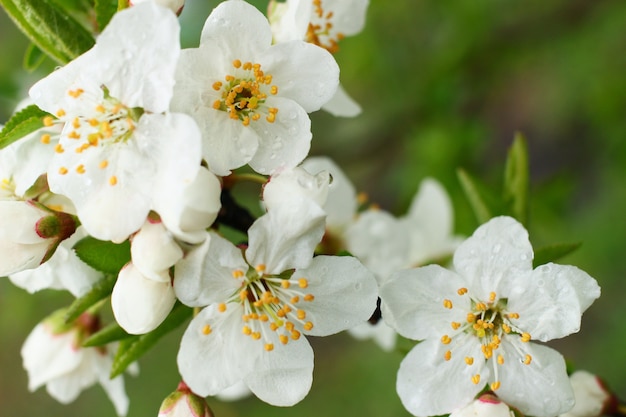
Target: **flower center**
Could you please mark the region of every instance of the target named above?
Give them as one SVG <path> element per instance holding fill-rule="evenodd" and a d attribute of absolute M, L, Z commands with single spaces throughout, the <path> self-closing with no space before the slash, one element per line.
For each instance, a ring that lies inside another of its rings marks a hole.
<path fill-rule="evenodd" d="M 108 89 L 102 85 L 103 95 L 90 94 L 81 89 L 71 90 L 67 93 L 72 99 L 84 101 L 84 111 L 79 114 L 68 114 L 62 108 L 57 111 L 56 116 L 72 128 L 65 136 L 71 140 L 76 140 L 76 145 L 71 147 L 78 155 L 93 148 L 98 148 L 108 144 L 125 143 L 132 135 L 137 122 L 143 113 L 142 109 L 129 108 L 115 98 L 109 95 Z M 78 163 L 75 167 L 59 167 L 59 174 L 64 175 L 72 170 L 79 174 L 84 174 L 86 170 L 85 165 Z M 58 142 L 55 146 L 55 151 L 60 154 L 66 151 L 62 144 Z M 108 161 L 102 160 L 98 165 L 100 169 L 105 169 L 108 165 Z M 44 124 L 49 127 L 55 122 L 49 117 L 44 120 Z M 117 185 L 117 178 L 112 175 L 109 179 L 110 185 Z M 49 142 L 51 138 L 44 138 Z"/>
<path fill-rule="evenodd" d="M 214 101 L 212 105 L 214 109 L 228 112 L 231 119 L 240 120 L 244 126 L 248 126 L 251 121 L 258 121 L 264 115 L 267 122 L 274 123 L 279 108 L 263 106 L 269 94 L 275 96 L 278 92 L 278 87 L 272 84 L 272 75 L 266 74 L 261 70 L 261 64 L 249 62 L 242 63 L 240 59 L 235 59 L 232 63 L 235 75 L 229 74 L 225 75 L 224 82 L 216 81 L 212 86 L 215 91 L 221 92 L 221 98 Z"/>
<path fill-rule="evenodd" d="M 338 32 L 333 33 L 333 25 L 332 21 L 333 15 L 333 11 L 325 12 L 321 5 L 322 1 L 320 0 L 313 0 L 314 8 L 314 20 L 309 23 L 305 37 L 306 42 L 312 43 L 321 47 L 333 54 L 339 51 L 339 47 L 338 42 L 345 37 L 343 34 Z"/>
<path fill-rule="evenodd" d="M 442 336 L 441 341 L 444 345 L 448 345 L 452 342 L 452 338 L 462 333 L 473 335 L 479 339 L 484 360 L 492 360 L 494 371 L 494 381 L 490 385 L 491 390 L 496 391 L 501 385 L 498 376 L 498 366 L 503 365 L 505 361 L 503 351 L 499 349 L 503 337 L 510 337 L 514 334 L 519 335 L 521 341 L 525 343 L 531 341 L 531 335 L 518 328 L 513 321 L 520 318 L 519 313 L 507 311 L 507 298 L 498 298 L 496 292 L 491 292 L 487 301 L 483 301 L 476 299 L 469 294 L 467 288 L 461 288 L 457 290 L 458 297 L 470 297 L 471 306 L 464 323 L 452 321 L 451 326 L 453 330 L 458 331 L 451 337 L 446 334 Z M 528 365 L 532 362 L 532 356 L 518 350 L 521 362 Z M 451 299 L 445 299 L 442 306 L 447 309 L 455 308 Z M 474 364 L 475 357 L 465 357 L 464 360 L 469 367 Z M 452 357 L 452 350 L 447 350 L 444 354 L 444 359 L 448 362 Z M 472 382 L 477 385 L 480 381 L 480 373 L 471 377 Z"/>
<path fill-rule="evenodd" d="M 314 327 L 313 323 L 307 319 L 306 304 L 314 301 L 314 296 L 305 291 L 308 286 L 308 280 L 304 278 L 294 279 L 290 277 L 276 276 L 265 274 L 265 265 L 260 265 L 249 269 L 247 274 L 240 270 L 233 270 L 232 277 L 241 281 L 241 288 L 224 303 L 220 303 L 217 308 L 219 312 L 225 312 L 229 304 L 234 303 L 240 304 L 243 308 L 242 323 L 242 333 L 256 340 L 262 340 L 266 351 L 274 350 L 275 333 L 281 344 L 287 344 L 291 340 L 298 340 L 301 336 L 301 330 L 308 331 Z M 210 325 L 205 325 L 202 332 L 206 335 L 211 333 Z"/>

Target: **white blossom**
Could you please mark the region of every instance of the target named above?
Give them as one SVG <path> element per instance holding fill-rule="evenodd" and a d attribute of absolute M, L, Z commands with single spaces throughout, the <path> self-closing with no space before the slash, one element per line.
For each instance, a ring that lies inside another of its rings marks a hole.
<path fill-rule="evenodd" d="M 561 415 L 561 417 L 599 417 L 605 413 L 612 396 L 596 375 L 594 375 L 586 371 L 578 370 L 573 373 L 570 377 L 570 381 L 574 392 L 575 403 L 572 409 Z"/>
<path fill-rule="evenodd" d="M 532 269 L 533 252 L 524 227 L 511 217 L 497 217 L 478 228 L 475 233 L 457 248 L 454 255 L 454 272 L 435 264 L 394 273 L 381 288 L 382 317 L 404 337 L 422 341 L 409 352 L 402 362 L 398 373 L 397 390 L 404 405 L 413 415 L 426 416 L 445 414 L 470 403 L 486 384 L 505 402 L 517 408 L 524 414 L 543 416 L 555 416 L 570 409 L 574 403 L 573 393 L 567 376 L 563 357 L 551 348 L 530 341 L 535 340 L 542 342 L 563 337 L 579 330 L 581 315 L 601 293 L 596 281 L 584 272 L 572 266 L 548 264 Z"/>

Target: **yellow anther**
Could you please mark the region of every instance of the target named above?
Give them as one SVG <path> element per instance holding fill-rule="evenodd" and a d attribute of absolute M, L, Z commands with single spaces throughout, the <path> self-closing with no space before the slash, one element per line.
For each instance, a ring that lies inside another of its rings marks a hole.
<path fill-rule="evenodd" d="M 531 335 L 529 333 L 525 332 L 521 334 L 521 341 L 524 342 L 529 342 L 531 339 Z"/>
<path fill-rule="evenodd" d="M 79 133 L 75 131 L 71 131 L 67 136 L 71 139 L 79 139 L 81 137 Z"/>
<path fill-rule="evenodd" d="M 248 70 L 252 69 L 252 64 L 251 62 L 247 62 L 243 64 L 243 68 L 244 70 Z"/>
<path fill-rule="evenodd" d="M 103 137 L 102 134 L 98 133 L 92 133 L 87 136 L 87 140 L 90 146 L 97 146 L 100 139 Z"/>
<path fill-rule="evenodd" d="M 248 326 L 244 326 L 242 329 L 242 333 L 246 335 L 250 335 L 252 334 L 252 330 Z"/>
<path fill-rule="evenodd" d="M 61 117 L 65 116 L 66 115 L 66 111 L 65 113 L 64 109 L 60 109 L 56 112 L 56 116 L 60 118 Z"/>
<path fill-rule="evenodd" d="M 232 64 L 235 68 L 239 68 L 243 65 L 242 64 L 241 60 L 237 59 L 235 59 L 236 60 L 233 60 Z"/>
<path fill-rule="evenodd" d="M 278 87 L 274 85 L 274 86 L 271 87 L 270 92 L 272 95 L 276 95 L 278 92 Z"/>
<path fill-rule="evenodd" d="M 490 384 L 491 391 L 495 391 L 499 389 L 501 385 L 500 381 L 496 381 Z"/>
<path fill-rule="evenodd" d="M 80 128 L 81 126 L 80 121 L 78 117 L 75 117 L 72 122 L 72 126 L 76 129 Z"/>
<path fill-rule="evenodd" d="M 285 313 L 284 309 L 281 309 L 277 311 L 276 314 L 278 317 L 283 318 L 286 316 L 286 311 Z"/>
<path fill-rule="evenodd" d="M 480 381 L 480 374 L 473 375 L 471 379 L 474 384 L 478 384 Z"/>
<path fill-rule="evenodd" d="M 298 340 L 299 339 L 301 335 L 299 331 L 295 330 L 294 329 L 291 333 L 291 339 L 296 340 Z"/>
<path fill-rule="evenodd" d="M 508 334 L 509 333 L 511 332 L 511 328 L 506 323 L 502 323 L 501 328 L 502 326 L 503 331 Z"/>
<path fill-rule="evenodd" d="M 263 273 L 265 271 L 266 267 L 266 265 L 264 264 L 258 264 L 255 268 L 255 270 L 259 273 Z"/>
<path fill-rule="evenodd" d="M 81 164 L 76 167 L 76 172 L 79 174 L 84 174 L 85 172 L 85 168 L 83 164 Z"/>
<path fill-rule="evenodd" d="M 91 119 L 89 119 L 88 122 L 92 127 L 96 127 L 100 123 L 97 119 L 93 118 Z"/>
<path fill-rule="evenodd" d="M 447 299 L 444 299 L 443 302 L 443 306 L 447 309 L 452 309 L 453 305 L 451 300 Z"/>
<path fill-rule="evenodd" d="M 118 182 L 118 180 L 116 176 L 111 176 L 109 179 L 109 183 L 111 186 L 115 186 Z"/>
<path fill-rule="evenodd" d="M 60 167 L 58 171 L 59 174 L 62 175 L 66 175 L 68 173 L 68 169 L 65 167 Z"/>
<path fill-rule="evenodd" d="M 221 106 L 221 100 L 218 99 L 213 102 L 212 107 L 217 110 L 219 110 Z"/>
<path fill-rule="evenodd" d="M 218 306 L 218 311 L 221 312 L 225 312 L 227 308 L 226 304 L 224 303 L 219 303 Z"/>
<path fill-rule="evenodd" d="M 266 120 L 270 123 L 274 123 L 276 118 L 276 114 L 274 113 L 270 113 L 266 118 Z"/>
<path fill-rule="evenodd" d="M 295 304 L 299 302 L 300 301 L 300 297 L 296 295 L 297 296 L 293 296 L 290 301 L 291 301 L 292 304 Z"/>
<path fill-rule="evenodd" d="M 274 349 L 274 345 L 271 343 L 266 343 L 264 347 L 265 350 L 268 351 L 268 352 L 273 350 Z"/>
<path fill-rule="evenodd" d="M 313 301 L 315 297 L 314 296 L 313 294 L 307 294 L 303 297 L 305 301 L 309 302 Z"/>
<path fill-rule="evenodd" d="M 291 307 L 288 306 L 288 305 L 284 305 L 286 306 L 283 306 L 283 311 L 285 311 L 285 313 L 290 313 L 292 311 Z"/>
<path fill-rule="evenodd" d="M 249 293 L 248 292 L 246 289 L 244 289 L 240 291 L 239 296 L 240 300 L 243 301 L 247 299 Z"/>
<path fill-rule="evenodd" d="M 277 330 L 279 326 L 275 322 L 271 322 L 269 325 L 270 330 L 275 331 Z"/>
<path fill-rule="evenodd" d="M 308 286 L 308 280 L 305 278 L 302 278 L 298 279 L 298 284 L 300 288 L 307 288 Z"/>
<path fill-rule="evenodd" d="M 482 345 L 481 348 L 483 354 L 486 359 L 488 359 L 492 357 L 493 355 L 493 351 L 491 347 L 487 345 Z"/>
<path fill-rule="evenodd" d="M 502 355 L 498 355 L 497 359 L 497 363 L 501 365 L 504 364 L 504 357 Z"/>
<path fill-rule="evenodd" d="M 251 335 L 251 336 L 254 340 L 258 340 L 262 337 L 261 336 L 260 332 L 253 332 Z"/>
<path fill-rule="evenodd" d="M 466 317 L 466 321 L 469 323 L 473 323 L 476 319 L 476 315 L 475 315 L 472 313 L 468 313 Z"/>
<path fill-rule="evenodd" d="M 496 293 L 494 292 L 490 292 L 489 299 L 490 303 L 493 303 L 495 301 L 496 297 Z"/>
<path fill-rule="evenodd" d="M 476 304 L 475 308 L 478 310 L 482 311 L 486 311 L 487 309 L 487 307 L 485 303 L 480 302 Z"/>
<path fill-rule="evenodd" d="M 451 327 L 455 330 L 459 329 L 461 325 L 461 323 L 457 322 L 451 322 Z"/>
<path fill-rule="evenodd" d="M 445 335 L 441 337 L 441 343 L 445 344 L 446 345 L 450 343 L 451 342 L 451 338 L 447 335 Z"/>
<path fill-rule="evenodd" d="M 469 366 L 471 366 L 474 362 L 474 358 L 472 357 L 465 357 L 465 363 Z"/>
<path fill-rule="evenodd" d="M 519 317 L 520 317 L 518 313 L 510 313 L 506 315 L 508 316 L 507 317 L 511 319 L 519 319 Z"/>
<path fill-rule="evenodd" d="M 289 321 L 285 323 L 285 327 L 287 330 L 288 331 L 293 331 L 294 327 L 294 323 Z"/>
<path fill-rule="evenodd" d="M 303 327 L 306 331 L 310 331 L 314 326 L 312 322 L 306 322 L 303 326 Z"/>
<path fill-rule="evenodd" d="M 235 79 L 235 77 L 231 75 L 226 75 L 225 78 L 226 81 L 229 82 L 234 81 Z"/>
<path fill-rule="evenodd" d="M 259 316 L 258 313 L 252 313 L 249 315 L 251 319 L 256 320 L 258 320 Z"/>
<path fill-rule="evenodd" d="M 106 111 L 105 107 L 102 105 L 100 104 L 95 107 L 95 110 L 100 113 L 105 113 Z"/>
<path fill-rule="evenodd" d="M 237 279 L 242 277 L 244 276 L 244 272 L 240 270 L 236 270 L 232 271 L 232 276 Z"/>
<path fill-rule="evenodd" d="M 74 98 L 78 98 L 83 92 L 84 94 L 84 90 L 80 88 L 79 88 L 75 90 L 69 90 L 67 94 Z"/>
<path fill-rule="evenodd" d="M 531 363 L 532 359 L 531 355 L 527 354 L 526 354 L 523 362 L 525 365 L 529 365 Z"/>
<path fill-rule="evenodd" d="M 259 316 L 259 320 L 262 322 L 266 322 L 270 319 L 269 318 L 266 314 L 263 314 Z"/>
<path fill-rule="evenodd" d="M 299 309 L 298 311 L 297 309 L 296 315 L 298 319 L 302 320 L 306 318 L 306 312 L 303 310 Z"/>
<path fill-rule="evenodd" d="M 279 341 L 283 344 L 287 344 L 289 340 L 287 336 L 282 334 L 280 335 L 279 336 Z"/>
<path fill-rule="evenodd" d="M 261 117 L 261 115 L 257 113 L 256 113 L 252 116 L 252 120 L 254 121 L 258 121 Z M 250 106 L 247 107 L 251 108 Z"/>
<path fill-rule="evenodd" d="M 210 334 L 212 330 L 210 325 L 206 324 L 202 329 L 202 333 L 205 335 L 209 335 Z"/>
<path fill-rule="evenodd" d="M 450 360 L 452 355 L 450 350 L 449 350 L 445 352 L 444 357 L 445 360 L 448 361 Z"/>
<path fill-rule="evenodd" d="M 245 126 L 249 126 L 250 122 L 250 117 L 248 116 L 244 116 L 243 121 L 242 119 L 242 124 Z"/>

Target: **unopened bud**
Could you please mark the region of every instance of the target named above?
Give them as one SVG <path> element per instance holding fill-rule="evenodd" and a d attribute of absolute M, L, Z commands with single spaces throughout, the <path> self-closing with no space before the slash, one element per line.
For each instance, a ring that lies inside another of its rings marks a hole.
<path fill-rule="evenodd" d="M 610 408 L 614 404 L 613 397 L 598 377 L 586 371 L 580 370 L 573 373 L 570 377 L 570 381 L 574 392 L 575 400 L 575 404 L 573 408 L 566 413 L 561 415 L 561 417 L 597 417 L 606 413 L 610 412 Z"/>
<path fill-rule="evenodd" d="M 451 413 L 449 417 L 514 417 L 518 414 L 505 403 L 501 401 L 495 396 L 491 394 L 484 394 L 468 405 Z"/>
<path fill-rule="evenodd" d="M 184 382 L 181 382 L 176 390 L 169 395 L 162 403 L 159 412 L 158 417 L 213 417 L 213 414 L 205 399 L 193 393 Z"/>

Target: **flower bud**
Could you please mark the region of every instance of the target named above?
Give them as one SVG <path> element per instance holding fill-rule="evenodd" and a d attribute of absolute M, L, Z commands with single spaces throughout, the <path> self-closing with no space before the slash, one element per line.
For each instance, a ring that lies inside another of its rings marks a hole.
<path fill-rule="evenodd" d="M 333 177 L 326 171 L 322 171 L 313 176 L 303 168 L 297 167 L 292 169 L 287 169 L 274 174 L 264 188 L 263 193 L 263 200 L 267 209 L 270 210 L 274 207 L 297 200 L 307 200 L 315 203 L 322 208 L 327 201 L 329 186 Z"/>
<path fill-rule="evenodd" d="M 4 276 L 27 269 L 35 268 L 48 259 L 53 253 L 60 241 L 68 237 L 75 231 L 76 223 L 73 217 L 64 213 L 58 213 L 45 210 L 32 201 L 0 201 L 0 252 L 2 256 L 0 262 L 0 276 Z"/>
<path fill-rule="evenodd" d="M 213 413 L 206 402 L 204 398 L 200 397 L 192 392 L 183 381 L 178 386 L 177 390 L 172 393 L 163 401 L 159 410 L 158 417 L 213 417 Z"/>
<path fill-rule="evenodd" d="M 612 397 L 598 377 L 586 371 L 580 370 L 570 375 L 570 380 L 573 389 L 576 403 L 573 408 L 566 413 L 562 414 L 561 417 L 597 417 L 604 414 L 608 411 L 607 409 L 611 404 Z"/>
<path fill-rule="evenodd" d="M 162 222 L 148 219 L 139 231 L 133 236 L 131 244 L 131 254 L 133 265 L 147 278 L 157 281 L 169 281 L 168 269 L 183 257 L 183 252 L 179 245 L 175 242 L 173 236 L 165 227 Z"/>
<path fill-rule="evenodd" d="M 186 0 L 130 0 L 129 3 L 130 7 L 144 2 L 151 1 L 158 5 L 168 8 L 179 16 L 182 11 Z"/>
<path fill-rule="evenodd" d="M 450 415 L 450 417 L 514 417 L 515 413 L 508 405 L 498 399 L 498 398 L 491 394 L 484 394 L 465 407 L 454 411 Z"/>

